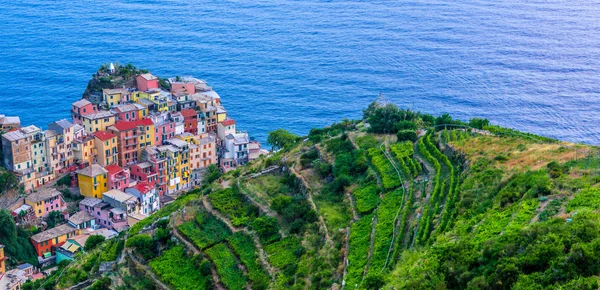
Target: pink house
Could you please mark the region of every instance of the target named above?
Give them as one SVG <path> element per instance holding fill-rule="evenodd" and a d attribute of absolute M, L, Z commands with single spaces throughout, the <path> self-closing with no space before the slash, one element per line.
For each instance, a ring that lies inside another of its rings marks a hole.
<path fill-rule="evenodd" d="M 158 79 L 157 77 L 149 73 L 145 73 L 147 74 L 142 74 L 137 76 L 136 78 L 137 88 L 139 91 L 147 91 L 151 89 L 157 89 L 159 88 Z"/>
<path fill-rule="evenodd" d="M 187 77 L 170 78 L 168 79 L 171 86 L 171 93 L 174 94 L 185 94 L 189 95 L 194 94 L 196 93 L 196 89 L 195 85 L 194 80 L 191 76 L 185 76 Z"/>
<path fill-rule="evenodd" d="M 86 99 L 82 99 L 78 101 L 77 101 L 72 104 L 71 116 L 72 116 L 73 123 L 81 125 L 83 125 L 82 119 L 81 116 L 98 112 L 97 107 L 91 103 L 91 102 Z"/>
<path fill-rule="evenodd" d="M 96 224 L 116 231 L 120 231 L 127 228 L 127 216 L 126 212 L 120 209 L 113 208 L 109 203 L 97 198 L 86 198 L 80 201 L 79 206 L 80 210 L 85 211 L 89 213 L 95 218 Z"/>
<path fill-rule="evenodd" d="M 125 121 L 133 121 L 142 119 L 146 117 L 147 108 L 143 106 L 138 104 L 122 104 L 114 107 L 112 110 L 116 115 L 118 120 Z"/>
<path fill-rule="evenodd" d="M 118 189 L 122 191 L 126 188 L 130 186 L 130 174 L 129 170 L 122 168 L 116 164 L 113 164 L 105 167 L 108 172 L 108 189 Z"/>

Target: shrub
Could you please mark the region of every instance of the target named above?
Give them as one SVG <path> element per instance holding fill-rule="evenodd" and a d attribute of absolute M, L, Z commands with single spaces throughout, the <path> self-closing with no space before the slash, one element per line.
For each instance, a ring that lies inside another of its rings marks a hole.
<path fill-rule="evenodd" d="M 90 251 L 92 250 L 98 245 L 105 241 L 105 237 L 101 235 L 91 235 L 86 241 L 84 247 L 86 251 Z"/>
<path fill-rule="evenodd" d="M 161 256 L 153 260 L 149 264 L 150 268 L 159 276 L 161 280 L 176 289 L 207 289 L 210 281 L 210 275 L 204 275 L 198 269 L 203 261 L 202 259 L 195 257 L 191 259 L 185 253 L 183 246 L 175 246 L 163 252 Z"/>

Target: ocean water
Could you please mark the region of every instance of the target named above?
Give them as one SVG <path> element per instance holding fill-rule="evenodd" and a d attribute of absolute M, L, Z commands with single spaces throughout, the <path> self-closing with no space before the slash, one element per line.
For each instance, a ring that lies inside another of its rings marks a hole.
<path fill-rule="evenodd" d="M 447 113 L 464 120 L 474 117 L 485 117 L 497 124 L 568 141 L 600 144 L 600 2 L 573 0 L 510 0 L 334 1 L 298 0 L 216 1 L 140 1 L 98 0 L 92 1 L 0 0 L 0 113 L 20 116 L 23 123 L 46 127 L 51 121 L 69 117 L 70 103 L 79 99 L 90 77 L 103 62 L 132 63 L 161 77 L 192 75 L 207 80 L 220 95 L 230 115 L 237 120 L 239 129 L 247 130 L 259 140 L 265 141 L 268 131 L 284 127 L 299 134 L 306 134 L 310 128 L 324 126 L 345 118 L 359 118 L 362 110 L 382 92 L 388 100 L 401 106 L 435 114 Z"/>

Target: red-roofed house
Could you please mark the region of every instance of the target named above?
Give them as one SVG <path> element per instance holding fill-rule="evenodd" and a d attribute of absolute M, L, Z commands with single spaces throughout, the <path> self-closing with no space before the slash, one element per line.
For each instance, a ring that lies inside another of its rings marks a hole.
<path fill-rule="evenodd" d="M 127 122 L 118 122 L 108 129 L 117 135 L 119 158 L 119 165 L 123 167 L 131 165 L 138 162 L 141 155 L 141 150 L 147 146 L 155 145 L 155 130 L 154 123 L 149 119 L 144 119 L 140 120 Z"/>
<path fill-rule="evenodd" d="M 151 89 L 156 89 L 159 87 L 158 82 L 158 78 L 150 73 L 145 73 L 147 74 L 141 74 L 136 77 L 136 81 L 138 90 L 141 91 L 147 91 Z"/>
<path fill-rule="evenodd" d="M 181 114 L 184 118 L 184 131 L 190 133 L 194 135 L 198 135 L 198 112 L 197 112 L 193 109 L 185 109 L 180 111 Z"/>
<path fill-rule="evenodd" d="M 105 167 L 109 165 L 118 163 L 118 147 L 117 136 L 111 132 L 103 131 L 94 132 L 95 141 L 94 145 L 96 149 L 97 157 L 97 163 L 102 166 Z"/>
<path fill-rule="evenodd" d="M 124 191 L 130 184 L 130 170 L 122 168 L 116 164 L 111 165 L 104 167 L 108 172 L 108 189 L 118 189 Z"/>
<path fill-rule="evenodd" d="M 159 208 L 159 200 L 156 188 L 153 184 L 146 182 L 140 182 L 135 186 L 131 188 L 126 188 L 125 192 L 137 197 L 140 204 L 139 212 L 144 215 L 149 215 L 158 210 Z"/>

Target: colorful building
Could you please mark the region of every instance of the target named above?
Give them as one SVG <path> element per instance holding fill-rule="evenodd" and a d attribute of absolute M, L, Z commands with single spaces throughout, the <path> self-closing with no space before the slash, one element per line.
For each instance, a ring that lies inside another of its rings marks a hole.
<path fill-rule="evenodd" d="M 167 191 L 167 158 L 164 150 L 160 150 L 155 146 L 144 147 L 142 154 L 142 163 L 135 165 L 131 167 L 131 174 L 137 181 L 146 181 L 154 184 L 158 191 L 159 196 L 163 196 Z"/>
<path fill-rule="evenodd" d="M 155 130 L 154 123 L 149 119 L 145 119 L 141 120 L 128 122 L 118 122 L 109 128 L 117 137 L 118 143 L 119 161 L 119 165 L 123 167 L 131 165 L 138 162 L 143 148 L 147 146 L 151 146 L 155 144 Z"/>
<path fill-rule="evenodd" d="M 130 101 L 130 92 L 128 89 L 124 88 L 118 88 L 116 89 L 103 89 L 102 92 L 103 92 L 102 97 L 102 102 L 106 103 L 109 107 L 113 107 L 119 104 L 122 104 Z"/>
<path fill-rule="evenodd" d="M 36 139 L 41 139 L 42 137 L 40 129 L 32 125 L 6 133 L 2 135 L 2 147 L 4 167 L 15 174 L 20 184 L 23 184 L 26 191 L 30 192 L 35 188 L 36 182 L 36 167 L 33 161 L 32 145 L 36 142 Z"/>
<path fill-rule="evenodd" d="M 118 164 L 118 145 L 117 136 L 111 132 L 105 131 L 98 131 L 93 134 L 95 139 L 94 140 L 95 149 L 97 153 L 97 163 L 104 167 L 114 164 Z"/>
<path fill-rule="evenodd" d="M 149 73 L 144 73 L 146 74 L 141 74 L 136 77 L 136 81 L 137 87 L 138 90 L 144 92 L 153 89 L 157 89 L 159 88 L 158 79 L 157 77 Z"/>
<path fill-rule="evenodd" d="M 96 162 L 97 151 L 95 143 L 95 137 L 89 133 L 88 135 L 84 135 L 80 137 L 76 137 L 73 141 L 72 145 L 72 149 L 74 154 L 74 158 L 76 163 L 82 166 L 87 166 L 92 164 Z"/>
<path fill-rule="evenodd" d="M 148 110 L 145 106 L 138 104 L 122 104 L 114 107 L 110 110 L 116 114 L 117 120 L 122 121 L 134 121 L 144 119 L 148 114 Z"/>
<path fill-rule="evenodd" d="M 95 227 L 96 225 L 95 217 L 91 215 L 88 211 L 80 211 L 68 218 L 68 224 L 78 230 L 78 234 L 81 234 L 81 231 L 85 229 L 91 229 Z"/>
<path fill-rule="evenodd" d="M 152 114 L 149 117 L 153 122 L 155 126 L 155 145 L 164 145 L 167 140 L 173 138 L 175 135 L 175 123 L 171 119 L 170 114 L 165 112 L 165 113 Z"/>
<path fill-rule="evenodd" d="M 59 247 L 69 238 L 76 235 L 76 229 L 68 224 L 64 224 L 37 234 L 31 237 L 30 239 L 39 257 L 43 257 L 45 258 L 54 255 L 56 247 Z"/>
<path fill-rule="evenodd" d="M 138 199 L 139 205 L 139 214 L 147 216 L 160 209 L 159 196 L 155 187 L 153 184 L 146 182 L 140 182 L 133 187 L 125 189 L 125 192 L 130 194 L 134 196 Z"/>
<path fill-rule="evenodd" d="M 6 116 L 2 114 L 0 114 L 0 131 L 4 131 L 6 132 L 11 130 L 20 128 L 21 124 L 20 123 L 20 118 L 17 116 Z"/>
<path fill-rule="evenodd" d="M 82 126 L 84 126 L 86 132 L 91 133 L 102 131 L 106 131 L 107 128 L 115 124 L 116 120 L 116 117 L 114 113 L 107 111 L 101 111 L 94 113 L 81 116 L 82 122 Z"/>
<path fill-rule="evenodd" d="M 57 190 L 53 188 L 45 188 L 40 191 L 32 193 L 25 198 L 25 203 L 32 207 L 34 214 L 38 217 L 43 217 L 47 216 L 50 212 L 55 211 L 63 212 L 67 209 L 67 205 L 61 193 Z"/>
<path fill-rule="evenodd" d="M 180 112 L 184 119 L 184 132 L 190 133 L 193 135 L 198 135 L 198 112 L 197 112 L 193 109 L 185 109 Z"/>
<path fill-rule="evenodd" d="M 71 115 L 72 119 L 75 124 L 83 125 L 83 121 L 82 116 L 85 115 L 97 113 L 98 111 L 97 107 L 88 100 L 86 99 L 82 99 L 77 101 L 72 104 Z"/>
<path fill-rule="evenodd" d="M 108 172 L 108 188 L 109 190 L 113 189 L 117 189 L 123 191 L 130 186 L 130 170 L 122 168 L 116 164 L 111 165 L 104 167 Z"/>
<path fill-rule="evenodd" d="M 77 175 L 79 188 L 82 195 L 86 197 L 102 198 L 103 193 L 108 190 L 108 178 L 107 173 L 109 172 L 101 166 L 97 164 L 93 164 L 85 168 L 77 171 Z"/>

